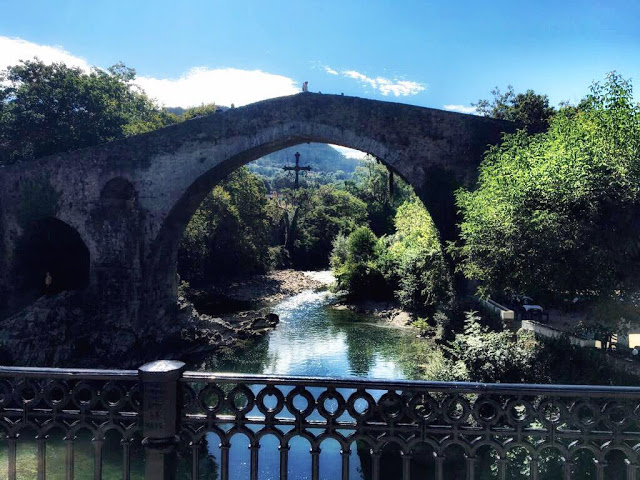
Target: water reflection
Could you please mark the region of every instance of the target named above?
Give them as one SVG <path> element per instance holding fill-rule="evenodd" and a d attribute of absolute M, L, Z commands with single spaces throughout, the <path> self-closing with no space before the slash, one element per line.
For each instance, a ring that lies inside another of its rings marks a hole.
<path fill-rule="evenodd" d="M 375 317 L 356 314 L 349 310 L 338 310 L 330 307 L 336 297 L 330 292 L 315 292 L 309 290 L 284 301 L 274 309 L 281 321 L 277 328 L 241 352 L 217 361 L 213 359 L 208 362 L 205 368 L 211 370 L 282 375 L 321 376 L 354 376 L 385 379 L 417 378 L 419 374 L 412 354 L 418 343 L 423 349 L 425 342 L 417 340 L 410 331 L 391 328 Z"/>

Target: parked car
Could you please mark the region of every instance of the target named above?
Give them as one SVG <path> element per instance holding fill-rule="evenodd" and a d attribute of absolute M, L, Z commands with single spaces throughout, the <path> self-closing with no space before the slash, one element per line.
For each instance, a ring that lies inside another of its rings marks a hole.
<path fill-rule="evenodd" d="M 543 307 L 535 302 L 530 296 L 523 295 L 516 297 L 514 309 L 519 315 L 521 320 L 527 320 L 542 321 L 545 316 Z M 548 313 L 545 318 L 548 320 Z"/>

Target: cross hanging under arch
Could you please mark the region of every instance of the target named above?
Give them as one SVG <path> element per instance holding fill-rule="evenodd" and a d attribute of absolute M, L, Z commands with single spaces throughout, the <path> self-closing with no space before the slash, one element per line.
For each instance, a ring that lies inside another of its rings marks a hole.
<path fill-rule="evenodd" d="M 300 166 L 299 163 L 300 157 L 300 153 L 296 151 L 295 156 L 295 166 L 284 166 L 282 170 L 289 171 L 295 171 L 295 184 L 294 188 L 297 190 L 299 187 L 299 172 L 304 170 L 305 171 L 310 171 L 312 167 L 308 166 Z"/>

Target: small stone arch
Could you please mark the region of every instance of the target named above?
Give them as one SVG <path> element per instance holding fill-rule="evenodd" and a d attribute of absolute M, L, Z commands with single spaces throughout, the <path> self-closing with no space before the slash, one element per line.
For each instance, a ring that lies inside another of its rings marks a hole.
<path fill-rule="evenodd" d="M 129 209 L 134 207 L 137 202 L 137 193 L 132 183 L 124 177 L 115 177 L 106 182 L 100 193 L 100 198 L 101 202 L 104 206 L 123 209 Z"/>
<path fill-rule="evenodd" d="M 48 217 L 31 223 L 26 229 L 18 242 L 15 254 L 13 274 L 14 280 L 23 296 L 22 303 L 27 304 L 44 294 L 53 294 L 71 290 L 81 290 L 89 286 L 90 278 L 90 253 L 85 243 L 76 229 L 64 222 L 54 217 Z M 48 271 L 50 278 L 50 282 L 46 281 Z"/>

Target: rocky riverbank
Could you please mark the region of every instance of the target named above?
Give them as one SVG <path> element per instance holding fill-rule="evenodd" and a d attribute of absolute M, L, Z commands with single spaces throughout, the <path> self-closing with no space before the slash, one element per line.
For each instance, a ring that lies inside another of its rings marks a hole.
<path fill-rule="evenodd" d="M 196 358 L 202 354 L 216 352 L 222 353 L 241 348 L 251 339 L 263 335 L 277 325 L 279 317 L 271 311 L 273 306 L 285 299 L 307 290 L 318 290 L 326 287 L 335 280 L 330 272 L 303 272 L 289 269 L 269 272 L 267 274 L 233 279 L 200 289 L 182 288 L 179 302 L 184 320 L 180 322 L 187 327 L 181 330 L 181 338 L 190 347 L 180 355 Z"/>
<path fill-rule="evenodd" d="M 106 312 L 87 291 L 64 292 L 51 296 L 44 296 L 21 311 L 0 321 L 0 363 L 30 366 L 102 367 L 134 368 L 147 361 L 163 358 L 191 359 L 215 351 L 239 348 L 252 338 L 260 336 L 276 326 L 279 320 L 271 310 L 273 304 L 307 289 L 323 288 L 324 283 L 314 278 L 313 273 L 285 270 L 229 282 L 214 287 L 210 296 L 205 292 L 193 292 L 195 303 L 183 291 L 176 306 L 168 311 L 170 321 L 165 318 L 139 329 L 114 309 L 115 314 Z M 211 306 L 226 305 L 225 313 L 217 313 Z M 197 303 L 204 305 L 205 313 L 197 307 Z"/>
<path fill-rule="evenodd" d="M 411 314 L 403 309 L 395 302 L 386 302 L 365 301 L 356 303 L 338 303 L 331 307 L 338 310 L 347 309 L 359 314 L 371 315 L 385 321 L 392 327 L 406 329 L 415 329 L 411 324 L 415 320 Z"/>
<path fill-rule="evenodd" d="M 198 289 L 188 287 L 181 289 L 182 297 L 194 303 L 198 312 L 213 315 L 222 315 L 226 313 L 272 306 L 287 297 L 295 295 L 305 290 L 314 290 L 326 287 L 334 279 L 329 272 L 307 272 L 288 269 L 269 272 L 263 275 L 256 275 L 247 277 L 231 279 Z"/>

